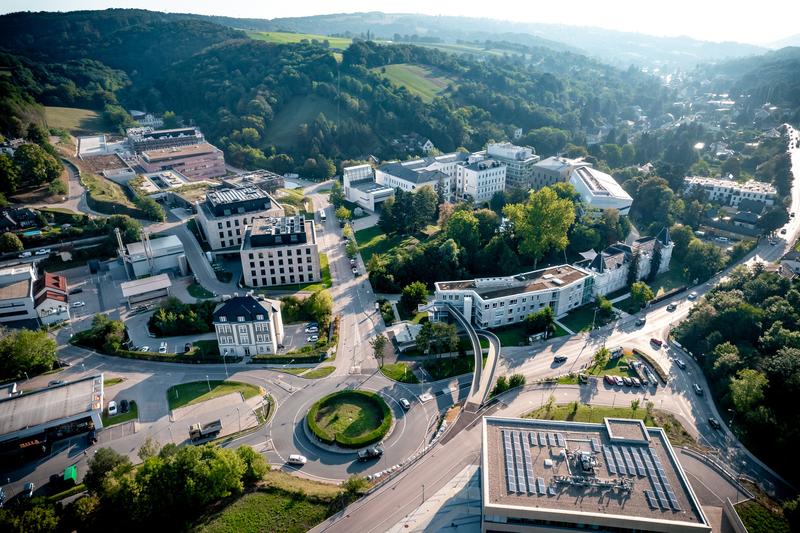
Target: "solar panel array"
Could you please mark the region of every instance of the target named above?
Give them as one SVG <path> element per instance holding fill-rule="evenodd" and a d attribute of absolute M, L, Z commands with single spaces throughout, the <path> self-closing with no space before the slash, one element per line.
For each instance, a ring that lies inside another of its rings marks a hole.
<path fill-rule="evenodd" d="M 534 477 L 533 460 L 529 444 L 536 446 L 537 442 L 544 446 L 542 439 L 551 439 L 555 443 L 560 436 L 562 440 L 564 435 L 531 432 L 508 430 L 501 430 L 505 455 L 505 467 L 508 492 L 523 494 L 555 495 L 553 488 L 547 486 L 543 477 Z"/>
<path fill-rule="evenodd" d="M 528 481 L 528 493 L 532 492 L 532 482 L 534 474 L 533 473 L 533 464 L 531 456 L 530 449 L 526 442 L 527 439 L 525 433 L 520 434 L 520 441 L 523 454 L 524 464 L 525 470 L 525 474 Z"/>
<path fill-rule="evenodd" d="M 668 499 L 671 508 L 676 511 L 680 511 L 681 509 L 676 496 L 666 476 L 666 473 L 658 456 L 650 449 L 649 451 L 661 482 L 662 483 Z"/>
<path fill-rule="evenodd" d="M 624 464 L 619 447 L 615 445 L 612 449 L 613 454 L 616 464 L 619 475 L 626 475 L 628 474 L 626 465 Z"/>
<path fill-rule="evenodd" d="M 606 465 L 608 469 L 611 474 L 616 474 L 617 472 L 614 460 L 613 459 L 609 447 L 604 445 L 602 448 Z"/>
<path fill-rule="evenodd" d="M 517 492 L 516 475 L 514 468 L 513 450 L 512 448 L 510 431 L 502 430 L 502 434 L 504 443 L 506 476 L 507 482 L 507 487 L 509 492 Z"/>
<path fill-rule="evenodd" d="M 621 452 L 624 458 L 626 464 L 627 470 L 629 475 L 636 475 L 634 464 L 631 458 L 630 452 L 627 447 L 621 447 Z"/>
<path fill-rule="evenodd" d="M 596 438 L 592 438 L 591 440 L 591 444 L 592 450 L 594 453 L 598 453 L 601 449 L 599 440 Z"/>
<path fill-rule="evenodd" d="M 524 472 L 524 463 L 520 446 L 519 437 L 519 432 L 513 431 L 515 432 L 511 432 L 511 438 L 514 452 L 517 477 L 517 492 L 523 493 L 528 491 L 528 489 Z"/>

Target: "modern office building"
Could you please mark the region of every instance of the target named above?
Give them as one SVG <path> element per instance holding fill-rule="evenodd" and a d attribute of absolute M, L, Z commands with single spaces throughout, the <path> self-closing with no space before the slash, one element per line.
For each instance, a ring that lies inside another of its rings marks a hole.
<path fill-rule="evenodd" d="M 271 194 L 280 188 L 284 187 L 285 183 L 284 177 L 273 172 L 264 169 L 260 170 L 251 171 L 225 177 L 221 179 L 223 186 L 231 188 L 253 186 L 257 187 Z"/>
<path fill-rule="evenodd" d="M 240 250 L 244 285 L 251 287 L 264 287 L 317 281 L 321 280 L 319 251 L 313 219 L 307 221 L 303 215 L 287 217 L 254 218 L 246 228 Z"/>
<path fill-rule="evenodd" d="M 247 357 L 259 354 L 270 354 L 277 353 L 278 347 L 283 341 L 284 332 L 279 301 L 268 299 L 262 296 L 257 297 L 250 295 L 236 296 L 217 305 L 213 315 L 213 322 L 221 356 Z"/>
<path fill-rule="evenodd" d="M 373 212 L 388 198 L 394 196 L 394 188 L 376 183 L 372 166 L 368 164 L 359 165 L 343 168 L 343 191 L 346 199 L 351 202 L 355 203 L 362 208 Z"/>
<path fill-rule="evenodd" d="M 578 159 L 570 159 L 565 157 L 553 156 L 537 162 L 532 166 L 532 176 L 531 187 L 536 190 L 562 182 L 568 182 L 571 174 L 574 169 L 582 166 L 591 168 L 591 164 Z"/>
<path fill-rule="evenodd" d="M 282 217 L 285 213 L 283 207 L 262 189 L 254 186 L 244 186 L 233 188 L 224 188 L 208 191 L 204 202 L 198 203 L 196 220 L 212 250 L 219 250 L 237 252 L 242 242 L 245 227 L 256 217 Z"/>
<path fill-rule="evenodd" d="M 590 252 L 582 255 L 588 259 L 578 264 L 583 268 L 591 273 L 594 278 L 593 289 L 595 294 L 606 295 L 626 287 L 630 269 L 636 260 L 637 264 L 637 280 L 646 279 L 650 274 L 653 262 L 657 257 L 659 262 L 657 273 L 668 272 L 674 245 L 670 238 L 668 229 L 664 228 L 656 237 L 641 237 L 629 245 L 622 242 L 617 243 L 606 248 L 599 253 Z"/>
<path fill-rule="evenodd" d="M 481 532 L 526 532 L 587 531 L 690 533 L 709 533 L 711 527 L 666 435 L 661 428 L 647 427 L 640 420 L 607 418 L 600 424 L 513 418 L 484 417 L 482 422 L 481 483 L 482 501 Z"/>
<path fill-rule="evenodd" d="M 770 206 L 774 205 L 778 195 L 775 187 L 768 183 L 752 180 L 742 183 L 729 179 L 702 177 L 684 177 L 684 186 L 686 190 L 699 189 L 705 192 L 709 201 L 736 208 L 742 200 L 754 200 Z"/>
<path fill-rule="evenodd" d="M 458 201 L 469 198 L 476 204 L 482 204 L 489 201 L 495 193 L 505 190 L 506 182 L 506 165 L 494 159 L 478 154 L 474 154 L 468 157 L 466 164 L 458 165 L 455 181 L 455 196 Z"/>
<path fill-rule="evenodd" d="M 186 274 L 188 270 L 183 244 L 177 236 L 169 235 L 164 237 L 153 239 L 146 237 L 141 241 L 134 242 L 126 245 L 125 250 L 120 251 L 120 255 L 126 268 L 129 279 L 134 279 L 170 271 Z"/>
<path fill-rule="evenodd" d="M 533 176 L 534 166 L 540 159 L 532 147 L 523 147 L 515 145 L 509 142 L 502 143 L 490 143 L 487 147 L 486 153 L 489 157 L 502 163 L 506 166 L 506 186 L 520 188 L 527 190 L 533 186 Z"/>
<path fill-rule="evenodd" d="M 427 160 L 432 158 L 427 158 L 401 162 L 386 163 L 375 169 L 375 180 L 377 184 L 389 187 L 393 189 L 399 188 L 404 191 L 410 192 L 427 184 L 437 191 L 441 183 L 447 193 L 451 190 L 451 178 L 446 173 L 439 169 L 440 165 L 431 163 Z"/>
<path fill-rule="evenodd" d="M 571 171 L 569 181 L 581 196 L 582 200 L 588 207 L 600 210 L 617 209 L 621 215 L 628 215 L 632 202 L 632 198 L 616 181 L 612 176 L 588 166 L 579 166 Z"/>
<path fill-rule="evenodd" d="M 151 127 L 140 127 L 127 130 L 127 141 L 133 152 L 140 154 L 146 151 L 194 145 L 200 144 L 204 142 L 204 135 L 196 128 L 192 127 L 161 130 L 156 130 Z"/>
<path fill-rule="evenodd" d="M 591 273 L 577 266 L 567 264 L 509 276 L 455 281 L 435 282 L 435 300 L 449 303 L 457 309 L 469 320 L 479 328 L 493 328 L 521 322 L 530 314 L 538 311 L 547 306 L 551 307 L 555 316 L 559 317 L 589 301 L 593 295 L 592 288 L 593 278 Z"/>
<path fill-rule="evenodd" d="M 176 170 L 189 179 L 198 180 L 213 178 L 225 175 L 227 171 L 225 166 L 224 155 L 222 151 L 209 143 L 204 143 L 168 148 L 146 150 L 137 158 L 137 162 L 146 174 L 168 170 Z"/>

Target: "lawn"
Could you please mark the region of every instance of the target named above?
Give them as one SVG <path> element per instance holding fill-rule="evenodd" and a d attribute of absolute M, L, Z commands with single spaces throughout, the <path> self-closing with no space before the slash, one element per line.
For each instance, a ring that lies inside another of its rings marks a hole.
<path fill-rule="evenodd" d="M 673 261 L 669 270 L 668 271 L 658 275 L 652 282 L 648 283 L 656 297 L 657 297 L 673 289 L 687 285 L 687 282 L 683 276 L 682 270 L 682 266 L 679 261 Z"/>
<path fill-rule="evenodd" d="M 408 383 L 418 383 L 419 381 L 417 377 L 412 373 L 410 364 L 400 362 L 402 363 L 387 364 L 383 365 L 380 370 L 388 378 L 399 382 Z"/>
<path fill-rule="evenodd" d="M 219 348 L 217 340 L 211 339 L 205 340 L 197 340 L 192 343 L 192 348 L 189 353 L 189 355 L 199 355 L 204 358 L 208 358 L 216 356 L 220 356 Z M 229 360 L 230 356 L 228 356 Z"/>
<path fill-rule="evenodd" d="M 297 214 L 307 213 L 306 204 L 307 200 L 302 191 L 302 189 L 279 189 L 280 195 L 275 199 L 285 207 L 287 206 L 291 206 Z M 314 216 L 312 212 L 310 216 Z"/>
<path fill-rule="evenodd" d="M 118 384 L 122 382 L 124 378 L 116 377 L 115 378 L 111 378 L 107 379 L 104 380 L 104 387 L 110 387 Z"/>
<path fill-rule="evenodd" d="M 101 418 L 104 427 L 115 425 L 138 419 L 138 407 L 134 401 L 129 401 L 129 409 L 127 413 L 122 413 L 118 411 L 118 414 L 113 416 L 108 416 L 105 410 Z M 119 409 L 119 402 L 118 407 Z"/>
<path fill-rule="evenodd" d="M 247 35 L 252 39 L 284 44 L 287 43 L 297 43 L 303 40 L 315 40 L 322 42 L 328 40 L 331 49 L 343 50 L 350 46 L 352 39 L 343 37 L 332 37 L 315 34 L 294 33 L 288 32 L 266 32 L 246 31 Z"/>
<path fill-rule="evenodd" d="M 489 330 L 498 337 L 502 346 L 524 346 L 528 345 L 528 334 L 524 324 L 518 324 L 499 328 L 494 328 Z M 569 334 L 564 329 L 554 324 L 556 330 L 549 338 L 562 336 Z"/>
<path fill-rule="evenodd" d="M 755 500 L 750 500 L 736 505 L 736 510 L 749 533 L 789 533 L 791 530 L 788 522 L 782 513 L 774 512 Z"/>
<path fill-rule="evenodd" d="M 192 282 L 187 288 L 188 293 L 195 298 L 202 299 L 206 299 L 213 298 L 214 294 L 206 289 L 202 286 L 196 282 Z"/>
<path fill-rule="evenodd" d="M 594 305 L 585 305 L 570 312 L 564 317 L 559 319 L 559 321 L 571 330 L 575 332 L 588 331 L 591 329 L 594 313 Z M 594 326 L 598 326 L 602 325 L 598 319 Z"/>
<path fill-rule="evenodd" d="M 301 377 L 308 379 L 318 379 L 326 377 L 335 371 L 335 366 L 321 366 L 312 369 L 300 374 Z"/>
<path fill-rule="evenodd" d="M 389 237 L 377 226 L 373 226 L 355 232 L 355 237 L 359 247 L 359 251 L 365 264 L 368 264 L 371 257 L 377 253 L 382 254 L 387 252 L 402 242 L 403 237 L 397 235 Z"/>
<path fill-rule="evenodd" d="M 257 387 L 246 383 L 231 381 L 212 380 L 210 381 L 199 381 L 181 384 L 170 387 L 167 392 L 170 411 L 180 407 L 198 403 L 229 394 L 239 392 L 247 399 L 259 395 L 261 390 Z"/>
<path fill-rule="evenodd" d="M 92 197 L 99 201 L 109 202 L 122 205 L 128 207 L 133 207 L 133 205 L 127 197 L 120 186 L 113 182 L 97 175 L 86 172 L 81 172 L 81 182 Z"/>
<path fill-rule="evenodd" d="M 205 533 L 252 533 L 277 531 L 289 533 L 301 533 L 309 530 L 332 514 L 329 503 L 310 500 L 300 493 L 292 493 L 279 490 L 268 490 L 245 494 L 196 530 Z"/>
<path fill-rule="evenodd" d="M 468 355 L 451 358 L 444 358 L 425 361 L 423 365 L 426 371 L 431 375 L 431 379 L 435 381 L 465 374 L 470 373 L 474 371 L 474 355 Z"/>
<path fill-rule="evenodd" d="M 100 132 L 104 130 L 104 124 L 101 116 L 95 111 L 87 109 L 63 107 L 45 106 L 45 118 L 48 127 L 61 129 L 69 131 L 73 135 L 77 136 Z"/>
<path fill-rule="evenodd" d="M 401 321 L 404 320 L 412 322 L 414 324 L 420 324 L 424 319 L 428 317 L 428 313 L 423 311 L 411 314 L 406 311 L 404 307 L 399 305 L 397 306 Z"/>
<path fill-rule="evenodd" d="M 355 438 L 370 432 L 381 426 L 383 419 L 383 413 L 378 401 L 365 396 L 351 394 L 346 396 L 332 398 L 319 408 L 315 420 L 319 428 L 333 438 L 336 435 L 342 435 L 349 438 Z"/>
<path fill-rule="evenodd" d="M 406 88 L 411 94 L 419 96 L 424 102 L 430 102 L 449 86 L 455 86 L 454 80 L 438 73 L 435 69 L 419 65 L 402 63 L 388 65 L 371 69 L 376 73 L 385 77 L 395 84 Z"/>
<path fill-rule="evenodd" d="M 623 311 L 629 314 L 634 314 L 638 313 L 641 309 L 638 305 L 634 305 L 632 297 L 628 297 L 624 299 L 613 304 L 614 307 Z"/>
<path fill-rule="evenodd" d="M 617 375 L 623 377 L 637 377 L 637 375 L 629 365 L 632 362 L 638 359 L 635 355 L 625 353 L 622 357 L 610 359 L 604 367 L 598 367 L 593 365 L 586 369 L 585 374 L 601 377 L 606 374 L 613 375 Z"/>

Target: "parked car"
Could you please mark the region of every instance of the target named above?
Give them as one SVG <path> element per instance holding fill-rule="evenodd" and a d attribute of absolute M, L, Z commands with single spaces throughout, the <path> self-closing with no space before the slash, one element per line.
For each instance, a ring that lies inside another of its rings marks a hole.
<path fill-rule="evenodd" d="M 708 420 L 709 425 L 713 428 L 717 430 L 721 430 L 721 425 L 717 419 L 713 417 L 709 417 Z"/>
<path fill-rule="evenodd" d="M 185 342 L 184 351 L 185 353 L 190 351 L 192 348 L 192 344 L 191 342 L 187 342 L 186 344 Z"/>
<path fill-rule="evenodd" d="M 18 255 L 19 258 L 24 258 L 31 257 L 32 253 L 29 251 L 25 251 Z"/>
<path fill-rule="evenodd" d="M 71 304 L 72 309 L 73 308 L 78 308 L 83 307 L 86 305 L 85 302 L 81 301 L 76 301 Z"/>
<path fill-rule="evenodd" d="M 305 456 L 297 454 L 290 454 L 287 460 L 287 463 L 295 465 L 299 465 L 301 466 L 307 464 L 307 459 Z"/>
<path fill-rule="evenodd" d="M 604 381 L 609 385 L 613 385 L 612 386 L 616 384 L 616 382 L 613 377 L 614 376 L 609 375 L 605 375 L 604 377 Z"/>
<path fill-rule="evenodd" d="M 48 255 L 51 253 L 51 249 L 47 248 L 43 248 L 35 251 L 35 255 Z"/>
<path fill-rule="evenodd" d="M 677 308 L 677 304 L 675 303 L 671 303 L 666 307 L 667 311 L 671 312 L 676 310 Z"/>
<path fill-rule="evenodd" d="M 773 246 L 777 244 L 777 240 L 773 238 L 770 238 L 768 241 L 770 245 L 774 245 Z"/>
<path fill-rule="evenodd" d="M 662 347 L 663 343 L 663 341 L 659 339 L 655 338 L 651 338 L 649 342 L 659 348 Z"/>
<path fill-rule="evenodd" d="M 109 401 L 107 407 L 107 411 L 109 416 L 113 416 L 117 414 L 118 413 L 116 401 Z"/>
<path fill-rule="evenodd" d="M 145 353 L 143 352 L 148 352 L 150 351 L 150 347 L 146 345 L 140 348 L 139 351 Z"/>
<path fill-rule="evenodd" d="M 553 360 L 554 363 L 562 363 L 567 361 L 567 357 L 565 356 L 555 356 Z"/>
<path fill-rule="evenodd" d="M 167 351 L 168 346 L 166 342 L 164 341 L 165 342 L 161 342 L 159 349 L 159 353 L 166 353 Z"/>
<path fill-rule="evenodd" d="M 60 385 L 65 383 L 65 381 L 63 380 L 53 380 L 48 383 L 48 386 L 55 386 Z"/>
<path fill-rule="evenodd" d="M 119 405 L 119 411 L 122 413 L 127 413 L 129 410 L 129 401 L 125 399 L 121 399 Z"/>
<path fill-rule="evenodd" d="M 698 296 L 698 294 L 696 291 L 692 291 L 688 296 L 687 299 L 691 301 L 695 300 Z"/>
<path fill-rule="evenodd" d="M 57 363 L 59 367 L 69 367 L 70 365 L 70 363 L 65 360 L 61 359 L 60 358 L 57 362 Z"/>
<path fill-rule="evenodd" d="M 632 377 L 631 380 L 634 387 L 641 387 L 642 385 L 641 381 L 637 378 L 636 377 Z"/>
<path fill-rule="evenodd" d="M 636 326 L 640 327 L 646 324 L 646 318 L 642 317 L 636 320 Z"/>
<path fill-rule="evenodd" d="M 32 498 L 34 490 L 35 490 L 35 484 L 32 482 L 28 482 L 24 484 L 23 490 L 21 496 L 24 498 Z"/>
<path fill-rule="evenodd" d="M 624 376 L 622 378 L 624 385 L 629 387 L 632 386 L 633 386 L 633 382 L 630 377 Z"/>
<path fill-rule="evenodd" d="M 308 333 L 317 333 L 319 332 L 319 328 L 316 326 L 308 326 L 305 328 L 305 332 Z"/>
<path fill-rule="evenodd" d="M 698 384 L 694 384 L 693 386 L 694 390 L 697 395 L 702 396 L 704 392 L 702 388 Z"/>
<path fill-rule="evenodd" d="M 686 365 L 684 361 L 680 359 L 675 359 L 675 363 L 679 368 L 684 369 L 686 368 Z"/>
<path fill-rule="evenodd" d="M 352 273 L 356 276 L 360 275 L 359 274 L 358 269 L 355 267 L 352 268 Z"/>
<path fill-rule="evenodd" d="M 411 405 L 409 401 L 405 398 L 401 398 L 399 401 L 400 405 L 404 408 L 402 409 L 409 410 L 411 407 Z"/>
<path fill-rule="evenodd" d="M 354 258 L 350 258 L 350 262 L 351 266 L 355 266 L 356 264 L 356 262 Z"/>
<path fill-rule="evenodd" d="M 623 378 L 619 376 L 614 376 L 615 385 L 619 386 L 623 386 L 624 384 Z"/>
<path fill-rule="evenodd" d="M 780 230 L 780 234 L 782 235 L 786 235 L 787 234 L 787 230 L 788 229 L 784 228 Z"/>
<path fill-rule="evenodd" d="M 307 342 L 315 342 L 319 340 L 319 336 L 317 335 L 311 335 L 307 337 Z"/>
<path fill-rule="evenodd" d="M 78 294 L 83 292 L 83 288 L 78 287 L 69 291 L 70 296 L 71 295 Z"/>

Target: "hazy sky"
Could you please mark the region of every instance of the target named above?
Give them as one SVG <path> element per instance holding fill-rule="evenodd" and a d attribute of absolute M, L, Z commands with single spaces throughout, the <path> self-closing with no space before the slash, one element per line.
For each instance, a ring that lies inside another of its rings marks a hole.
<path fill-rule="evenodd" d="M 599 27 L 657 35 L 686 35 L 698 39 L 716 41 L 728 40 L 758 44 L 765 44 L 800 32 L 797 22 L 800 18 L 800 3 L 796 0 L 722 1 L 716 0 L 526 0 L 508 0 L 494 4 L 485 0 L 405 0 L 401 2 L 384 0 L 299 0 L 294 2 L 282 0 L 148 0 L 130 1 L 96 0 L 4 0 L 0 4 L 0 12 L 30 10 L 65 11 L 81 9 L 102 9 L 110 7 L 135 7 L 154 10 L 238 17 L 269 18 L 364 11 L 419 13 L 435 15 L 458 15 L 530 22 L 546 22 Z"/>

